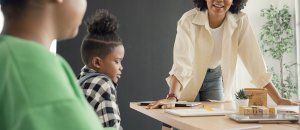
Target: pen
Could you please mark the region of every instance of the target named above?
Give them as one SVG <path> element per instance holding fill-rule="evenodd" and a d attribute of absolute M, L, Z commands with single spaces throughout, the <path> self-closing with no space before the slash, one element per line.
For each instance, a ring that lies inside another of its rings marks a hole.
<path fill-rule="evenodd" d="M 242 127 L 236 128 L 224 129 L 227 130 L 246 130 L 257 129 L 263 127 L 260 125 L 257 125 L 255 126 Z"/>
<path fill-rule="evenodd" d="M 210 107 L 206 105 L 203 105 L 203 108 L 208 111 L 213 111 L 213 108 Z"/>

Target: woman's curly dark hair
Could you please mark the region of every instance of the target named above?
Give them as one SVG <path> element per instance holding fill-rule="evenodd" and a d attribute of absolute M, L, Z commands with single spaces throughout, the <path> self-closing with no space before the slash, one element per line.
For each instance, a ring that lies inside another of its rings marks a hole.
<path fill-rule="evenodd" d="M 245 7 L 248 0 L 233 0 L 232 5 L 229 10 L 231 13 L 235 13 L 236 14 Z M 204 11 L 208 9 L 206 0 L 193 0 L 195 6 L 201 10 L 199 11 Z"/>

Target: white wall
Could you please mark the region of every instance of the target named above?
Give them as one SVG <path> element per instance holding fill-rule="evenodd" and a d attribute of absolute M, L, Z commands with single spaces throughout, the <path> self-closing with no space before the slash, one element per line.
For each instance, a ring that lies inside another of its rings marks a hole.
<path fill-rule="evenodd" d="M 2 11 L 0 11 L 0 33 L 2 31 L 3 27 L 4 18 L 3 17 Z"/>
<path fill-rule="evenodd" d="M 55 40 L 53 40 L 50 47 L 50 52 L 55 53 L 56 55 L 57 45 L 57 41 Z"/>

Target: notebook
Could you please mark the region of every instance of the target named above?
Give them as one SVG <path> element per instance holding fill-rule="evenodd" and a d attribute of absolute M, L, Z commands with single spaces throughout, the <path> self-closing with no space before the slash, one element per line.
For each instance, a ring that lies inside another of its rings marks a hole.
<path fill-rule="evenodd" d="M 203 108 L 200 108 L 196 109 L 171 109 L 165 110 L 165 112 L 173 115 L 184 117 L 201 116 L 221 116 L 229 114 L 233 114 L 234 112 L 235 111 L 230 111 L 218 109 L 214 108 L 213 110 L 208 110 Z"/>

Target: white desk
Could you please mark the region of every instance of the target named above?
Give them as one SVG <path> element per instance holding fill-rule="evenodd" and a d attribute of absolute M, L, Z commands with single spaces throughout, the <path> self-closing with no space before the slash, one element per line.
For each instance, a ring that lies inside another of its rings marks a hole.
<path fill-rule="evenodd" d="M 252 126 L 262 125 L 262 128 L 257 129 L 260 130 L 300 130 L 300 128 L 299 124 L 266 124 L 244 123 L 238 123 L 232 120 L 225 116 L 218 116 L 196 117 L 181 117 L 165 113 L 163 109 L 146 109 L 144 108 L 146 107 L 137 105 L 137 103 L 131 102 L 129 107 L 137 111 L 164 123 L 181 130 L 220 130 L 236 128 Z M 211 103 L 205 102 L 207 103 L 202 103 L 212 107 L 217 108 L 221 108 L 227 110 L 232 110 L 234 107 L 232 103 Z M 163 126 L 162 128 L 163 130 L 167 130 L 167 129 L 171 130 L 172 128 Z M 177 109 L 181 109 L 179 108 L 174 108 Z"/>

